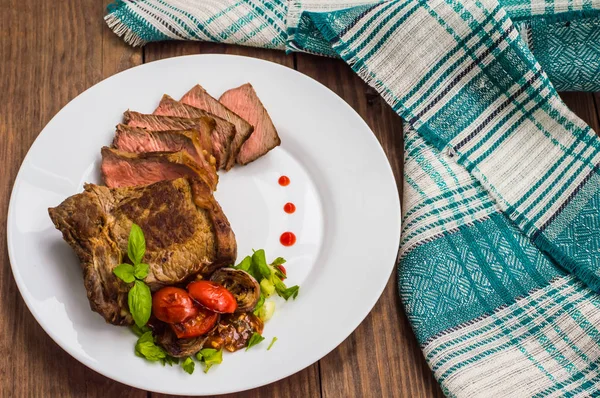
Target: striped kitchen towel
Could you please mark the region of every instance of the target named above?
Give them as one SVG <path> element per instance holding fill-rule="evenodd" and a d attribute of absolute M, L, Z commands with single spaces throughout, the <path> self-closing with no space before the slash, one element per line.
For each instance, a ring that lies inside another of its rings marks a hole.
<path fill-rule="evenodd" d="M 600 138 L 562 103 L 554 87 L 595 90 L 600 89 L 600 0 L 498 0 L 290 1 L 211 1 L 192 3 L 182 0 L 121 1 L 110 7 L 106 22 L 132 44 L 172 38 L 221 41 L 338 56 L 344 60 L 406 120 L 402 241 L 398 274 L 401 299 L 429 364 L 447 396 L 467 397 L 478 396 L 600 396 L 600 266 Z"/>

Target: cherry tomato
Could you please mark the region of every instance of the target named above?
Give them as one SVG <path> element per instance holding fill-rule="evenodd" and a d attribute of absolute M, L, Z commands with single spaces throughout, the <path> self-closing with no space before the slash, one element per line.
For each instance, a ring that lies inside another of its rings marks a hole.
<path fill-rule="evenodd" d="M 237 308 L 237 302 L 234 296 L 226 288 L 219 284 L 209 281 L 198 281 L 190 283 L 187 287 L 189 294 L 193 299 L 206 308 L 217 313 L 233 313 Z"/>
<path fill-rule="evenodd" d="M 153 294 L 152 303 L 152 313 L 160 320 L 167 323 L 181 323 L 193 317 L 198 313 L 198 309 L 189 295 L 184 289 L 173 287 L 164 287 Z"/>
<path fill-rule="evenodd" d="M 213 328 L 216 323 L 218 318 L 218 314 L 200 307 L 196 316 L 182 323 L 172 324 L 171 326 L 178 338 L 190 338 L 199 336 L 208 333 Z"/>
<path fill-rule="evenodd" d="M 284 266 L 282 265 L 277 265 L 276 267 L 283 273 L 284 277 L 284 278 L 281 279 L 286 279 L 287 277 L 287 272 Z"/>

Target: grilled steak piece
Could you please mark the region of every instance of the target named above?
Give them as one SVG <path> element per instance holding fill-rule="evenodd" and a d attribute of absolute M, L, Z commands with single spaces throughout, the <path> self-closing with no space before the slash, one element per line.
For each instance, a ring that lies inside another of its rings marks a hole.
<path fill-rule="evenodd" d="M 225 168 L 230 155 L 231 143 L 235 134 L 235 126 L 231 123 L 221 118 L 203 110 L 182 103 L 175 100 L 168 95 L 164 95 L 158 107 L 153 113 L 154 115 L 171 116 L 189 118 L 197 118 L 205 116 L 214 118 L 216 125 L 212 135 L 212 143 L 213 153 L 216 159 L 218 169 Z"/>
<path fill-rule="evenodd" d="M 254 126 L 254 131 L 250 136 L 243 144 L 239 153 L 236 159 L 238 163 L 243 165 L 253 161 L 262 156 L 281 143 L 280 139 L 271 119 L 251 84 L 247 83 L 239 87 L 227 91 L 220 97 L 219 101 Z"/>
<path fill-rule="evenodd" d="M 196 85 L 181 98 L 180 102 L 209 112 L 228 121 L 234 125 L 236 130 L 234 138 L 231 144 L 231 152 L 225 168 L 228 170 L 233 167 L 237 156 L 243 143 L 248 139 L 254 128 L 245 120 L 229 109 L 214 98 L 200 85 Z"/>
<path fill-rule="evenodd" d="M 145 185 L 165 180 L 170 180 L 186 176 L 202 178 L 214 191 L 217 183 L 211 184 L 214 180 L 206 170 L 200 168 L 191 156 L 184 151 L 174 152 L 152 152 L 139 154 L 122 151 L 104 146 L 101 150 L 102 158 L 101 171 L 106 185 L 112 188 Z"/>
<path fill-rule="evenodd" d="M 200 143 L 199 132 L 195 130 L 150 131 L 142 128 L 131 127 L 126 125 L 118 124 L 116 134 L 113 140 L 113 147 L 122 151 L 134 153 L 165 152 L 171 152 L 184 151 L 196 162 L 198 167 L 204 170 L 204 174 L 207 178 L 207 183 L 212 187 L 217 187 L 218 177 L 214 165 L 209 162 L 210 156 L 202 147 Z"/>
<path fill-rule="evenodd" d="M 127 325 L 133 322 L 127 306 L 127 293 L 131 285 L 120 280 L 112 273 L 115 267 L 126 260 L 128 238 L 132 223 L 138 224 L 145 234 L 146 250 L 143 261 L 149 265 L 149 273 L 145 280 L 153 292 L 164 286 L 186 282 L 199 274 L 205 277 L 211 274 L 215 269 L 235 263 L 237 248 L 234 234 L 227 219 L 212 194 L 210 188 L 199 179 L 181 178 L 140 187 L 111 189 L 107 187 L 87 184 L 84 191 L 68 198 L 57 207 L 49 209 L 49 214 L 54 224 L 79 257 L 83 273 L 85 286 L 92 310 L 102 315 L 107 322 L 118 325 Z"/>
<path fill-rule="evenodd" d="M 126 111 L 124 114 L 124 122 L 127 126 L 142 128 L 153 131 L 188 130 L 193 129 L 198 131 L 200 141 L 202 148 L 208 152 L 212 158 L 213 155 L 212 142 L 212 132 L 215 127 L 216 123 L 214 119 L 210 117 L 203 117 L 194 119 L 166 116 L 160 116 L 140 113 L 132 111 Z M 216 162 L 213 157 L 212 163 Z"/>

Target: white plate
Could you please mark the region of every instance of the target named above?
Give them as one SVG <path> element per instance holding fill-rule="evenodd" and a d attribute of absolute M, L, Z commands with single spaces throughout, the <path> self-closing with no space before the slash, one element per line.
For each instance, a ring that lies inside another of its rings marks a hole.
<path fill-rule="evenodd" d="M 203 395 L 236 392 L 270 383 L 290 375 L 314 363 L 336 347 L 359 325 L 375 304 L 387 282 L 396 260 L 400 229 L 400 206 L 395 181 L 385 154 L 367 125 L 346 103 L 324 86 L 289 68 L 257 59 L 220 55 L 199 55 L 167 59 L 138 66 L 106 79 L 78 96 L 60 111 L 42 131 L 25 158 L 13 188 L 8 218 L 8 248 L 14 276 L 27 306 L 45 331 L 66 351 L 88 367 L 112 379 L 142 389 L 171 394 Z M 101 317 L 90 310 L 78 261 L 48 217 L 47 208 L 56 206 L 69 196 L 82 191 L 83 182 L 99 183 L 100 147 L 109 144 L 124 109 L 151 113 L 164 92 L 178 98 L 198 82 L 214 95 L 251 81 L 280 133 L 282 145 L 252 164 L 222 174 L 216 195 L 231 223 L 239 244 L 238 259 L 258 248 L 265 248 L 269 260 L 281 255 L 287 259 L 288 285 L 300 284 L 300 295 L 296 301 L 278 301 L 275 315 L 264 327 L 265 342 L 248 351 L 224 355 L 223 363 L 205 375 L 199 367 L 191 377 L 178 367 L 169 368 L 145 361 L 133 355 L 135 336 L 126 328 L 107 325 Z M 289 249 L 278 243 L 281 232 L 293 231 L 299 240 Z M 281 209 L 286 202 L 294 202 L 298 210 L 290 216 Z M 279 175 L 288 175 L 292 183 L 287 187 L 278 186 Z M 270 351 L 265 350 L 273 335 L 279 338 Z"/>

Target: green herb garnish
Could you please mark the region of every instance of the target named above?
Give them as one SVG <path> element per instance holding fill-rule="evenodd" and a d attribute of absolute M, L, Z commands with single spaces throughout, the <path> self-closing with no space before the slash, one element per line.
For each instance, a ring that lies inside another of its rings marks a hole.
<path fill-rule="evenodd" d="M 151 331 L 147 331 L 140 336 L 135 346 L 135 354 L 146 359 L 150 361 L 158 361 L 163 359 L 167 357 L 166 352 L 160 347 L 155 344 L 153 336 Z"/>
<path fill-rule="evenodd" d="M 148 274 L 149 270 L 149 265 L 141 262 L 145 253 L 146 245 L 144 235 L 142 230 L 137 224 L 133 223 L 130 232 L 128 240 L 128 256 L 133 265 L 127 264 L 120 264 L 112 271 L 116 276 L 127 283 L 135 283 L 128 293 L 128 305 L 131 314 L 137 327 L 141 329 L 148 321 L 151 315 L 152 299 L 150 290 L 143 280 Z"/>
<path fill-rule="evenodd" d="M 195 367 L 195 363 L 191 357 L 188 357 L 182 362 L 181 366 L 185 372 L 186 372 L 191 375 L 194 371 Z"/>
<path fill-rule="evenodd" d="M 196 355 L 196 358 L 200 361 L 204 363 L 205 365 L 204 373 L 207 373 L 208 371 L 213 365 L 222 363 L 222 350 L 223 349 L 219 350 L 208 348 L 200 350 Z"/>
<path fill-rule="evenodd" d="M 267 349 L 268 350 L 270 350 L 274 343 L 278 340 L 277 337 L 273 337 L 273 338 Z"/>
<path fill-rule="evenodd" d="M 265 338 L 258 333 L 254 332 L 249 341 L 247 346 L 246 351 L 252 347 L 262 342 Z"/>

